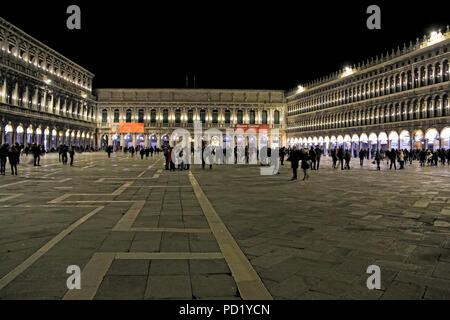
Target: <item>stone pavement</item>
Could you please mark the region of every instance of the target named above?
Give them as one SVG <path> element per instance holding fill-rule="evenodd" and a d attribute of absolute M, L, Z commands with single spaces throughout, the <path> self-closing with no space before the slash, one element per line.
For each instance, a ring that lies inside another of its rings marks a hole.
<path fill-rule="evenodd" d="M 31 157 L 22 159 L 18 177 L 0 176 L 0 299 L 323 299 L 448 299 L 450 295 L 450 168 L 420 168 L 415 165 L 402 171 L 376 171 L 372 167 L 347 171 L 333 170 L 325 159 L 320 171 L 312 172 L 310 180 L 290 182 L 290 169 L 284 166 L 278 176 L 260 176 L 258 166 L 216 166 L 211 170 L 193 166 L 192 172 L 165 172 L 161 155 L 147 160 L 120 154 L 108 159 L 105 153 L 76 155 L 74 167 L 62 166 L 54 154 L 43 157 L 40 168 L 30 166 Z M 374 264 L 381 267 L 381 290 L 369 291 L 366 286 L 366 267 Z M 81 268 L 81 290 L 67 290 L 67 270 L 72 264 Z"/>

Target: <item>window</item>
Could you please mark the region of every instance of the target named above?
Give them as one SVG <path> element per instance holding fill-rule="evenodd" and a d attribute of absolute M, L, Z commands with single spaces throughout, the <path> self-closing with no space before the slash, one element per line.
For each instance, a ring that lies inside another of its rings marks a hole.
<path fill-rule="evenodd" d="M 116 123 L 120 122 L 119 115 L 119 111 L 120 110 L 116 109 L 114 111 L 114 122 Z"/>
<path fill-rule="evenodd" d="M 263 111 L 262 112 L 262 124 L 267 124 L 268 116 L 268 114 L 266 110 L 265 110 Z"/>
<path fill-rule="evenodd" d="M 144 111 L 145 110 L 141 109 L 138 112 L 138 122 L 140 123 L 144 123 Z"/>
<path fill-rule="evenodd" d="M 193 110 L 188 110 L 188 123 L 193 123 Z"/>
<path fill-rule="evenodd" d="M 151 110 L 151 123 L 156 123 L 156 110 L 152 109 L 154 110 Z"/>
<path fill-rule="evenodd" d="M 275 125 L 279 125 L 280 123 L 280 112 L 277 110 L 275 110 L 274 115 L 274 123 Z"/>
<path fill-rule="evenodd" d="M 126 112 L 126 121 L 127 123 L 131 123 L 132 116 L 132 112 L 131 109 L 128 109 Z"/>
<path fill-rule="evenodd" d="M 230 124 L 231 122 L 231 114 L 230 110 L 226 110 L 225 113 L 225 122 L 226 124 Z"/>
<path fill-rule="evenodd" d="M 107 123 L 107 111 L 108 110 L 104 109 L 102 111 L 102 123 Z"/>
<path fill-rule="evenodd" d="M 175 122 L 176 124 L 180 124 L 181 122 L 181 110 L 176 110 L 175 115 Z"/>
<path fill-rule="evenodd" d="M 205 110 L 201 110 L 200 113 L 200 119 L 202 123 L 206 123 L 206 112 Z"/>
<path fill-rule="evenodd" d="M 237 123 L 239 124 L 243 124 L 243 112 L 242 110 L 238 110 L 237 115 Z"/>
<path fill-rule="evenodd" d="M 252 110 L 250 112 L 250 124 L 255 124 L 256 118 L 255 120 L 256 116 L 255 118 L 255 112 L 256 111 Z"/>
<path fill-rule="evenodd" d="M 169 115 L 169 111 L 166 109 L 164 109 L 163 112 L 163 122 L 164 124 L 168 124 Z"/>
<path fill-rule="evenodd" d="M 212 123 L 217 124 L 218 122 L 218 110 L 213 110 L 212 117 Z"/>

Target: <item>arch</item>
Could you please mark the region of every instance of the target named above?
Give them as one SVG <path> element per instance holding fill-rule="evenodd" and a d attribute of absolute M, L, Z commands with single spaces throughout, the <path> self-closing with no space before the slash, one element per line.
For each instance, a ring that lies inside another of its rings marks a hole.
<path fill-rule="evenodd" d="M 378 140 L 378 138 L 376 134 L 377 133 L 371 133 L 369 136 L 368 141 L 372 142 L 370 143 L 374 143 L 376 144 Z"/>
<path fill-rule="evenodd" d="M 443 129 L 440 134 L 441 140 L 441 148 L 446 149 L 444 150 L 449 150 L 450 148 L 450 127 L 447 127 Z"/>
<path fill-rule="evenodd" d="M 434 149 L 439 149 L 439 134 L 438 130 L 434 128 L 431 128 L 426 131 L 425 138 L 426 148 L 429 149 L 436 150 Z"/>
<path fill-rule="evenodd" d="M 358 143 L 360 140 L 359 136 L 356 134 L 355 133 L 352 137 L 352 142 Z"/>

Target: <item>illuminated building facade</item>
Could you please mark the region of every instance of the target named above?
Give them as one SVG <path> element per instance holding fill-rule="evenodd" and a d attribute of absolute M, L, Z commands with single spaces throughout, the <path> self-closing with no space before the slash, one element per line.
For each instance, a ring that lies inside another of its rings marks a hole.
<path fill-rule="evenodd" d="M 230 142 L 230 137 L 226 135 L 226 129 L 233 129 L 240 124 L 269 125 L 270 130 L 279 128 L 281 144 L 285 142 L 283 135 L 285 127 L 285 114 L 284 91 L 252 90 L 173 89 L 98 89 L 96 93 L 98 98 L 99 142 L 99 146 L 112 145 L 116 147 L 143 146 L 160 146 L 167 144 L 173 145 L 173 141 L 170 141 L 172 133 L 176 128 L 186 129 L 194 138 L 194 122 L 199 120 L 202 124 L 203 131 L 213 128 L 219 129 L 223 135 L 224 142 Z M 144 132 L 137 132 L 122 133 L 114 130 L 114 123 L 139 123 L 144 124 Z M 260 143 L 271 143 L 270 131 L 268 137 L 262 137 Z"/>
<path fill-rule="evenodd" d="M 1 18 L 0 20 L 0 143 L 17 143 L 27 145 L 34 143 L 45 146 L 47 150 L 54 148 L 63 143 L 87 147 L 94 146 L 97 127 L 95 97 L 91 95 L 93 74 L 41 43 Z"/>
<path fill-rule="evenodd" d="M 288 144 L 302 147 L 321 146 L 327 154 L 333 148 L 342 146 L 353 151 L 353 155 L 357 156 L 359 149 L 369 149 L 372 156 L 376 149 L 383 150 L 392 149 L 449 148 L 450 130 L 450 114 L 448 97 L 450 89 L 449 73 L 450 43 L 450 31 L 448 25 L 445 32 L 434 32 L 423 39 L 397 49 L 327 76 L 304 86 L 300 86 L 286 94 L 287 114 L 287 132 Z"/>

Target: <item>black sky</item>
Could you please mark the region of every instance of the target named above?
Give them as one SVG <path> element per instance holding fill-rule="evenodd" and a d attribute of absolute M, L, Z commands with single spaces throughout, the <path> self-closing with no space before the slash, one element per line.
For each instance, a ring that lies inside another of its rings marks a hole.
<path fill-rule="evenodd" d="M 193 87 L 192 78 L 196 74 L 196 88 L 292 89 L 300 84 L 341 69 L 346 65 L 356 63 L 420 37 L 436 28 L 443 28 L 450 23 L 447 1 L 329 1 L 314 1 L 308 5 L 303 0 L 289 1 L 184 1 L 179 3 L 172 1 L 140 1 L 132 0 L 116 2 L 74 0 L 42 1 L 9 1 L 0 5 L 0 16 L 34 37 L 95 74 L 94 88 L 186 88 L 186 74 L 190 75 L 189 87 Z M 70 31 L 66 27 L 66 8 L 73 3 L 79 5 L 82 13 L 82 29 Z M 368 30 L 366 26 L 366 9 L 372 3 L 381 7 L 381 30 Z"/>

